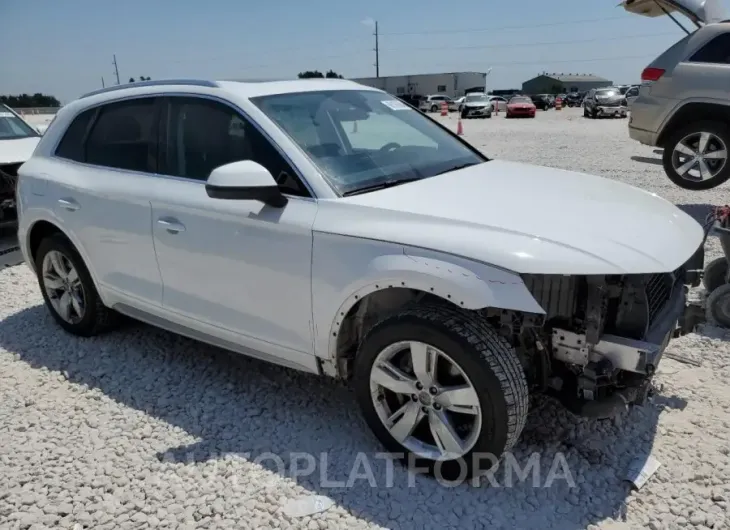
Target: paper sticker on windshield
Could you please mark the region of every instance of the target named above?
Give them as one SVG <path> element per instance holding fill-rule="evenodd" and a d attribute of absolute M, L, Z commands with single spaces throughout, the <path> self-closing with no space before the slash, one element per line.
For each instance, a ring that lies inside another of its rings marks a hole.
<path fill-rule="evenodd" d="M 386 106 L 392 110 L 404 110 L 409 109 L 407 105 L 401 101 L 397 100 L 385 100 L 381 102 Z"/>
<path fill-rule="evenodd" d="M 0 118 L 11 118 L 15 116 L 12 113 L 8 112 L 0 112 Z"/>

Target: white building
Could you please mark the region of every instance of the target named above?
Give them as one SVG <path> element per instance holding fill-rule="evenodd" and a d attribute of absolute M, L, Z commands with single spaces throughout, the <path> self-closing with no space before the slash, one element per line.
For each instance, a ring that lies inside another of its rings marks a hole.
<path fill-rule="evenodd" d="M 382 90 L 394 95 L 425 95 L 443 94 L 453 97 L 463 96 L 465 92 L 486 91 L 486 81 L 487 73 L 477 72 L 454 72 L 452 73 L 443 73 L 397 76 L 385 76 L 370 78 L 356 78 L 351 80 L 364 85 Z"/>

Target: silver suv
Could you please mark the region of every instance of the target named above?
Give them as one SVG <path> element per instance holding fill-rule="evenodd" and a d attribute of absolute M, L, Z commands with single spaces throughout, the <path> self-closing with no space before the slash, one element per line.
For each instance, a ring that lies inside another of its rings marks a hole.
<path fill-rule="evenodd" d="M 681 188 L 703 190 L 716 187 L 729 179 L 728 149 L 730 145 L 730 21 L 726 20 L 718 0 L 626 0 L 623 5 L 630 12 L 653 17 L 680 11 L 698 27 L 659 56 L 642 72 L 642 83 L 638 96 L 632 103 L 629 129 L 630 137 L 644 144 L 663 148 L 663 164 L 668 177 Z"/>

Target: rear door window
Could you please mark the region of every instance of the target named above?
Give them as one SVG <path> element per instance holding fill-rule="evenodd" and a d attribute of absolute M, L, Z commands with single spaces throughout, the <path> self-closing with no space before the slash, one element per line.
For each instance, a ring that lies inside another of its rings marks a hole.
<path fill-rule="evenodd" d="M 730 64 L 730 32 L 717 36 L 707 43 L 690 57 L 690 62 L 694 62 L 716 64 Z"/>
<path fill-rule="evenodd" d="M 86 143 L 86 163 L 118 169 L 152 173 L 157 171 L 157 98 L 141 98 L 132 100 L 112 103 L 101 108 L 100 113 L 90 133 Z"/>

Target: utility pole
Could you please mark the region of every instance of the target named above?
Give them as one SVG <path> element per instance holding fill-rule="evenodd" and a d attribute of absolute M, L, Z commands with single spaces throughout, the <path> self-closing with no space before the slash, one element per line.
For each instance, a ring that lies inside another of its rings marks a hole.
<path fill-rule="evenodd" d="M 116 59 L 116 55 L 114 53 L 113 58 L 113 65 L 115 70 L 115 74 L 117 83 L 118 86 L 120 84 L 120 80 L 119 76 L 118 67 Z"/>
<path fill-rule="evenodd" d="M 378 23 L 379 22 L 375 21 L 375 30 L 374 34 L 375 38 L 375 59 L 376 77 L 379 78 L 379 38 Z"/>

